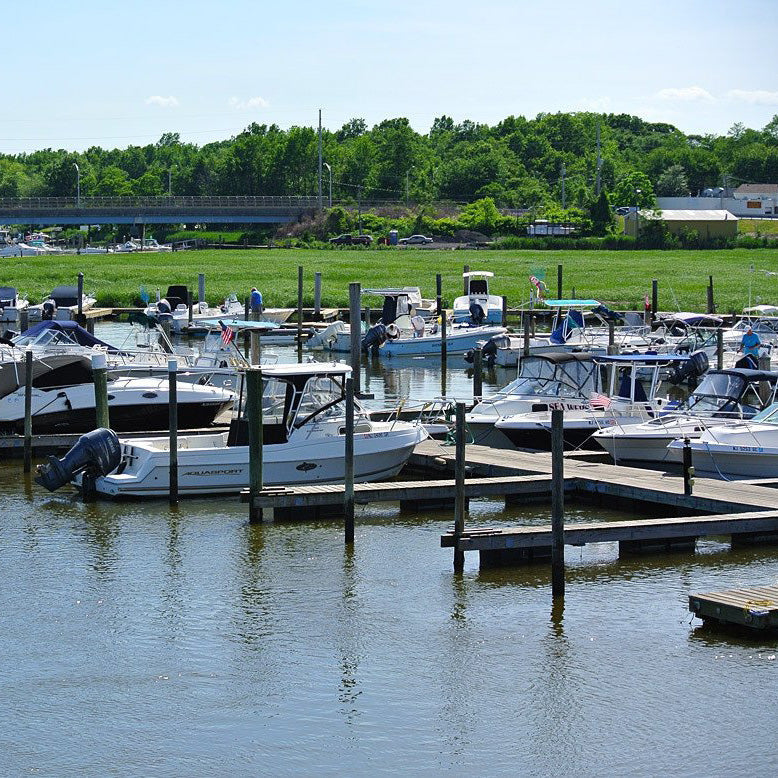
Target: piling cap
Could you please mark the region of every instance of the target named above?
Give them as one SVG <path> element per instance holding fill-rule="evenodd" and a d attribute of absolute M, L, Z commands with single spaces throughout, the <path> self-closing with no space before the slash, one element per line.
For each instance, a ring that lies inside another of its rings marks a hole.
<path fill-rule="evenodd" d="M 107 365 L 107 360 L 105 354 L 94 354 L 91 359 L 92 369 L 106 369 Z"/>

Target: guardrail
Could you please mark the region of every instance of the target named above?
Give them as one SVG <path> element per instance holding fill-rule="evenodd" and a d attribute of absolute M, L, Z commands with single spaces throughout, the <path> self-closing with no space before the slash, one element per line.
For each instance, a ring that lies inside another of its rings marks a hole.
<path fill-rule="evenodd" d="M 74 197 L 48 197 L 0 198 L 0 208 L 5 210 L 48 209 L 77 209 L 82 210 L 112 208 L 301 208 L 314 208 L 318 206 L 318 198 L 301 196 L 173 196 L 83 197 L 78 200 Z"/>

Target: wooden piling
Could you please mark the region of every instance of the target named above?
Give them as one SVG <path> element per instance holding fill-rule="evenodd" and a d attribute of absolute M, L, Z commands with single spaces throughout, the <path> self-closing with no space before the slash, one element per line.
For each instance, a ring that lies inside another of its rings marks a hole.
<path fill-rule="evenodd" d="M 723 332 L 720 327 L 716 332 L 716 347 L 717 369 L 722 371 L 724 360 L 724 351 Z"/>
<path fill-rule="evenodd" d="M 652 283 L 651 315 L 652 321 L 656 319 L 658 310 L 658 280 L 653 278 Z"/>
<path fill-rule="evenodd" d="M 352 369 L 352 374 L 354 385 L 354 391 L 357 396 L 361 394 L 361 331 L 360 324 L 361 302 L 361 283 L 352 281 L 349 285 L 349 315 L 350 337 L 350 362 Z"/>
<path fill-rule="evenodd" d="M 712 274 L 709 278 L 709 283 L 707 289 L 707 314 L 715 314 L 714 293 L 713 278 Z"/>
<path fill-rule="evenodd" d="M 552 484 L 551 488 L 552 504 L 552 540 L 551 553 L 552 575 L 552 599 L 565 597 L 564 540 L 564 441 L 563 434 L 564 414 L 563 410 L 556 409 L 551 411 L 552 433 Z"/>
<path fill-rule="evenodd" d="M 771 387 L 769 381 L 761 381 L 759 384 L 758 391 L 760 398 L 763 404 L 768 402 L 771 392 Z M 768 354 L 758 356 L 758 369 L 769 373 L 771 365 L 771 359 L 769 354 Z"/>
<path fill-rule="evenodd" d="M 96 428 L 110 428 L 107 385 L 107 363 L 105 354 L 95 354 L 91 359 L 94 386 L 96 417 Z"/>
<path fill-rule="evenodd" d="M 259 366 L 261 362 L 261 356 L 260 333 L 254 330 L 250 330 L 250 362 L 252 366 Z"/>
<path fill-rule="evenodd" d="M 322 274 L 318 270 L 314 275 L 314 318 L 318 319 L 321 314 L 321 304 L 322 282 Z"/>
<path fill-rule="evenodd" d="M 608 321 L 608 346 L 610 347 L 614 346 L 615 340 L 615 327 L 613 321 Z"/>
<path fill-rule="evenodd" d="M 464 275 L 466 273 L 470 272 L 470 265 L 464 265 L 463 270 L 463 296 L 468 296 L 469 292 L 469 278 Z"/>
<path fill-rule="evenodd" d="M 169 406 L 169 502 L 172 506 L 178 503 L 178 416 L 177 391 L 177 359 L 168 359 Z"/>
<path fill-rule="evenodd" d="M 263 384 L 261 367 L 251 367 L 245 371 L 246 389 L 246 409 L 249 438 L 249 479 L 250 499 L 249 522 L 262 521 L 262 509 L 256 506 L 256 500 L 263 488 L 263 418 L 262 395 Z"/>
<path fill-rule="evenodd" d="M 198 302 L 200 303 L 205 302 L 206 298 L 205 275 L 204 273 L 198 273 Z"/>
<path fill-rule="evenodd" d="M 244 320 L 250 320 L 250 297 L 246 297 L 244 301 Z"/>
<path fill-rule="evenodd" d="M 456 426 L 455 465 L 455 479 L 456 485 L 455 490 L 454 533 L 457 538 L 464 534 L 465 524 L 466 498 L 465 493 L 465 465 L 466 459 L 465 446 L 466 442 L 465 411 L 465 404 L 457 401 L 455 413 Z M 464 551 L 455 547 L 454 556 L 454 571 L 458 573 L 464 572 Z"/>
<path fill-rule="evenodd" d="M 689 438 L 684 438 L 682 453 L 682 462 L 684 493 L 685 496 L 692 496 L 694 480 L 694 469 L 692 466 L 692 452 Z"/>
<path fill-rule="evenodd" d="M 345 382 L 345 441 L 344 506 L 345 528 L 345 541 L 346 545 L 353 544 L 355 531 L 354 522 L 355 507 L 354 494 L 354 383 L 352 377 L 348 377 Z"/>
<path fill-rule="evenodd" d="M 21 309 L 19 313 L 19 327 L 20 333 L 24 333 L 29 327 L 29 312 L 26 306 L 25 308 Z"/>
<path fill-rule="evenodd" d="M 562 299 L 563 285 L 563 265 L 558 263 L 557 270 L 557 299 Z"/>
<path fill-rule="evenodd" d="M 191 326 L 193 322 L 193 295 L 191 289 L 187 288 L 187 297 L 188 319 L 188 325 Z"/>
<path fill-rule="evenodd" d="M 297 341 L 298 363 L 302 363 L 302 353 L 303 339 L 302 335 L 303 323 L 303 266 L 298 266 L 297 290 L 298 294 L 297 299 Z"/>
<path fill-rule="evenodd" d="M 77 293 L 78 297 L 77 302 L 77 310 L 78 324 L 83 327 L 83 301 L 84 279 L 83 271 L 78 273 L 77 288 Z"/>
<path fill-rule="evenodd" d="M 483 393 L 482 354 L 482 347 L 476 347 L 473 352 L 473 394 L 474 404 L 480 401 Z"/>
<path fill-rule="evenodd" d="M 526 311 L 522 314 L 523 322 L 523 357 L 528 357 L 530 354 L 530 324 L 531 314 Z"/>
<path fill-rule="evenodd" d="M 501 299 L 502 299 L 502 307 L 501 322 L 501 326 L 507 327 L 508 307 L 507 296 L 503 295 Z"/>
<path fill-rule="evenodd" d="M 24 422 L 24 473 L 30 473 L 32 464 L 32 399 L 33 377 L 33 352 L 29 347 L 25 352 L 25 384 L 24 407 L 25 411 Z"/>

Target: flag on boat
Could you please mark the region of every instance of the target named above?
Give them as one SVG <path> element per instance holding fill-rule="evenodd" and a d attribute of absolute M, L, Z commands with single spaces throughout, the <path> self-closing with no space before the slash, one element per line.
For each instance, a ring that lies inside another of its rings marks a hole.
<path fill-rule="evenodd" d="M 220 321 L 219 323 L 221 328 L 221 339 L 223 344 L 227 346 L 235 339 L 236 333 L 232 328 Z"/>
<path fill-rule="evenodd" d="M 606 395 L 599 393 L 593 393 L 590 397 L 590 408 L 595 409 L 603 410 L 611 407 L 611 399 Z"/>
<path fill-rule="evenodd" d="M 644 297 L 644 306 L 646 311 L 650 310 L 651 306 L 651 302 L 647 293 Z"/>

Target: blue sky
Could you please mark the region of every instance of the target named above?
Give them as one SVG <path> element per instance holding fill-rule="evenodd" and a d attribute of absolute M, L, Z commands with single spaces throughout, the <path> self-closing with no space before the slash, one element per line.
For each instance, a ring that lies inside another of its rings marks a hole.
<path fill-rule="evenodd" d="M 442 114 L 492 124 L 511 114 L 533 117 L 540 112 L 587 110 L 635 114 L 649 121 L 668 121 L 685 132 L 725 134 L 735 121 L 760 129 L 778 112 L 778 4 L 774 0 L 614 2 L 602 0 L 541 2 L 400 0 L 389 3 L 340 0 L 333 2 L 201 2 L 81 0 L 71 4 L 43 0 L 14 14 L 7 8 L 2 54 L 4 96 L 0 136 L 0 152 L 15 153 L 48 147 L 81 150 L 95 144 L 109 148 L 154 142 L 165 131 L 180 132 L 183 139 L 200 144 L 229 137 L 252 122 L 314 126 L 321 107 L 324 126 L 334 130 L 354 116 L 372 123 L 404 115 L 419 132 L 427 132 L 434 118 Z"/>

